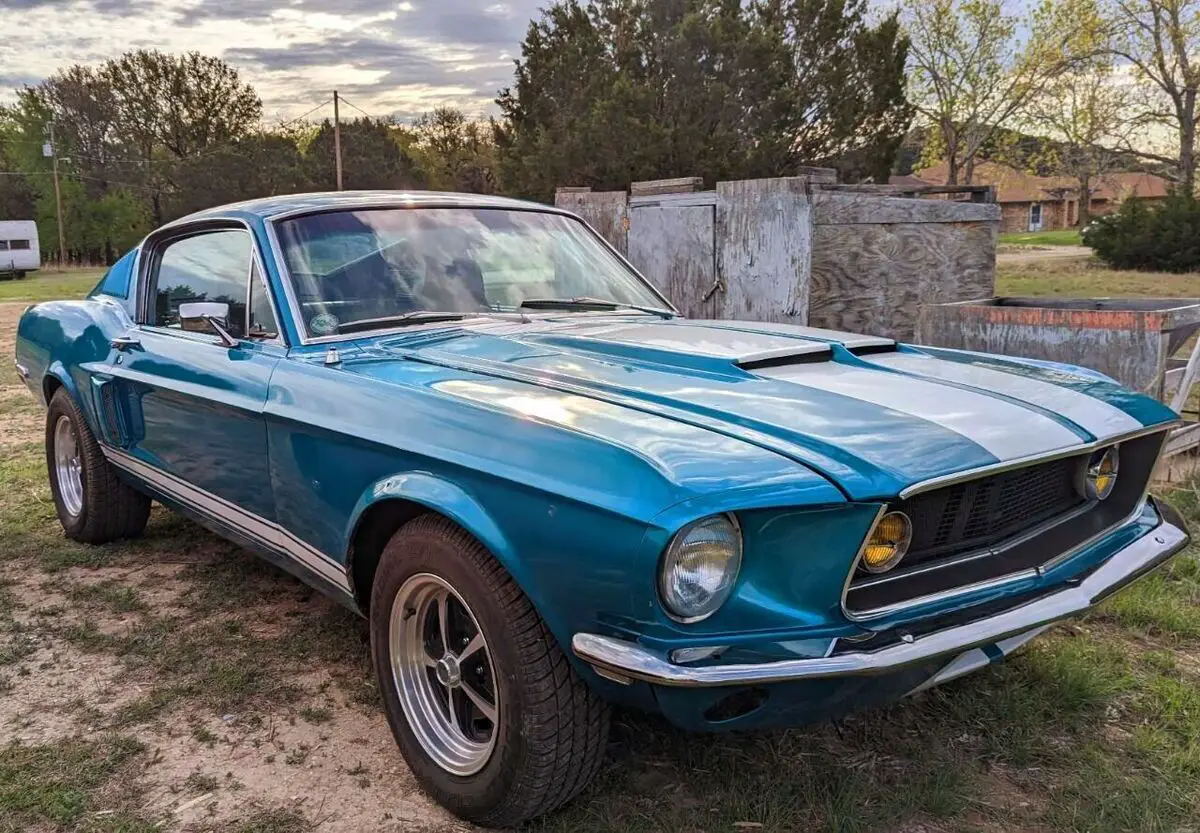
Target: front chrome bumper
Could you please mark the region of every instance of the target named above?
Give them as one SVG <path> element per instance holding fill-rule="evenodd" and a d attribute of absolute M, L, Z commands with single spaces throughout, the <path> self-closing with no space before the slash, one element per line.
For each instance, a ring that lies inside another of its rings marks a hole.
<path fill-rule="evenodd" d="M 706 687 L 765 684 L 836 677 L 883 674 L 946 656 L 947 661 L 968 650 L 1019 636 L 1085 611 L 1172 557 L 1187 546 L 1190 539 L 1184 523 L 1175 511 L 1164 504 L 1157 504 L 1163 519 L 1160 525 L 1108 559 L 1079 583 L 1004 612 L 875 651 L 752 664 L 733 664 L 696 667 L 678 665 L 636 643 L 589 633 L 576 633 L 572 641 L 573 652 L 603 677 L 624 683 L 639 681 L 674 687 Z"/>

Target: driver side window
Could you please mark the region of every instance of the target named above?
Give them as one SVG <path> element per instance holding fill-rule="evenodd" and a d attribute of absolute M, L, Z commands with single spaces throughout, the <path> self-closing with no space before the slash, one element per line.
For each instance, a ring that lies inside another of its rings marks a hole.
<path fill-rule="evenodd" d="M 223 229 L 189 236 L 170 241 L 159 252 L 152 277 L 154 304 L 152 323 L 156 326 L 179 329 L 185 326 L 179 315 L 180 304 L 206 302 L 228 304 L 229 313 L 225 327 L 234 338 L 244 338 L 247 334 L 247 301 L 252 259 L 252 240 L 245 230 Z"/>

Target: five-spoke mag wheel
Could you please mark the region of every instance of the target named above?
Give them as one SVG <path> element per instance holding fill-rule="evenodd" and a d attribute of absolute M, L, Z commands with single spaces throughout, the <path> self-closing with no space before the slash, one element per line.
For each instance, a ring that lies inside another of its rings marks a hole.
<path fill-rule="evenodd" d="M 75 430 L 70 417 L 64 414 L 58 417 L 54 427 L 54 440 L 52 445 L 56 478 L 64 510 L 72 517 L 78 517 L 83 507 L 83 481 L 79 445 Z"/>
<path fill-rule="evenodd" d="M 46 459 L 51 489 L 57 513 L 67 537 L 80 542 L 98 544 L 139 535 L 146 525 L 151 500 L 120 479 L 114 467 L 105 458 L 81 411 L 65 388 L 58 388 L 49 399 L 46 421 Z"/>
<path fill-rule="evenodd" d="M 446 771 L 461 776 L 475 774 L 487 763 L 494 747 L 497 733 L 498 705 L 495 671 L 486 640 L 473 613 L 463 599 L 442 578 L 425 572 L 410 577 L 402 586 L 394 599 L 390 620 L 392 669 L 399 698 L 423 750 Z"/>
<path fill-rule="evenodd" d="M 547 625 L 505 569 L 476 538 L 449 520 L 430 513 L 409 520 L 394 533 L 383 550 L 371 587 L 370 616 L 374 662 L 390 727 L 417 780 L 435 800 L 465 819 L 490 827 L 509 827 L 556 808 L 578 793 L 600 767 L 609 723 L 608 705 L 578 677 Z"/>

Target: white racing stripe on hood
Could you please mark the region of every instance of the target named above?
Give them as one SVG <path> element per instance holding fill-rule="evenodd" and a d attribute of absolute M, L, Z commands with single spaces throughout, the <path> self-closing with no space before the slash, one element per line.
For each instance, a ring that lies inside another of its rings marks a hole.
<path fill-rule="evenodd" d="M 853 398 L 920 418 L 957 433 L 974 442 L 1002 461 L 1040 454 L 1081 444 L 1083 440 L 1075 433 L 1050 417 L 994 397 L 913 377 L 831 362 L 815 364 L 798 364 L 753 370 L 755 375 L 789 382 Z"/>
<path fill-rule="evenodd" d="M 954 382 L 1016 398 L 1061 415 L 1099 439 L 1131 432 L 1143 427 L 1141 422 L 1118 408 L 1089 395 L 1041 380 L 973 364 L 946 360 L 931 356 L 908 353 L 892 353 L 864 357 L 865 361 L 910 373 Z"/>

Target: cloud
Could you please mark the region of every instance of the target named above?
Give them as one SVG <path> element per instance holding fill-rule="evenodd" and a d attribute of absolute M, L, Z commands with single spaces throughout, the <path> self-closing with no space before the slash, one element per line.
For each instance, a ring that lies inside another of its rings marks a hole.
<path fill-rule="evenodd" d="M 153 0 L 0 0 L 0 10 L 26 11 L 51 7 L 69 7 L 84 14 L 91 12 L 107 15 L 122 15 L 150 7 Z"/>
<path fill-rule="evenodd" d="M 8 74 L 0 73 L 0 89 L 9 88 L 18 89 L 36 84 L 43 79 L 36 76 L 24 74 Z"/>
<path fill-rule="evenodd" d="M 268 18 L 279 13 L 296 12 L 321 12 L 355 16 L 385 14 L 396 10 L 400 3 L 395 0 L 314 0 L 201 0 L 191 5 L 175 4 L 181 7 L 178 13 L 180 21 L 188 25 L 207 20 L 234 20 Z"/>
<path fill-rule="evenodd" d="M 517 55 L 530 20 L 548 0 L 0 0 L 0 9 L 20 10 L 24 19 L 22 39 L 0 43 L 0 101 L 12 99 L 8 80 L 36 81 L 73 62 L 94 63 L 140 46 L 176 53 L 193 49 L 229 60 L 258 91 L 269 114 L 290 119 L 312 108 L 336 88 L 369 113 L 411 116 L 448 103 L 474 113 L 495 111 L 494 95 L 512 82 L 512 56 Z"/>

